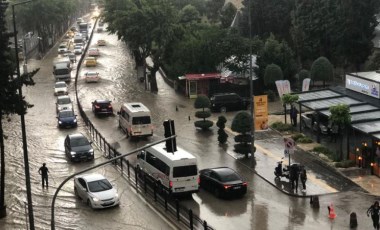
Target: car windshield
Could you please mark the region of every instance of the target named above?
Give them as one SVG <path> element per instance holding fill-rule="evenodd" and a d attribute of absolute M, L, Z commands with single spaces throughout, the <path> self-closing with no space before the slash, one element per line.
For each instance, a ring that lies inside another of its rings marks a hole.
<path fill-rule="evenodd" d="M 90 192 L 99 192 L 108 190 L 112 189 L 112 186 L 107 179 L 102 179 L 104 180 L 100 180 L 91 182 L 88 183 L 88 187 Z"/>
<path fill-rule="evenodd" d="M 61 104 L 59 105 L 64 104 L 70 104 L 71 102 L 70 98 L 61 98 L 59 99 L 58 100 L 58 104 Z"/>
<path fill-rule="evenodd" d="M 78 45 L 77 45 L 73 48 L 76 49 L 82 49 L 82 46 Z"/>
<path fill-rule="evenodd" d="M 197 166 L 195 165 L 189 165 L 187 166 L 174 167 L 173 170 L 173 177 L 175 178 L 182 177 L 186 177 L 193 176 L 197 175 Z"/>
<path fill-rule="evenodd" d="M 219 171 L 218 174 L 220 178 L 221 181 L 224 182 L 229 182 L 234 181 L 241 180 L 238 175 L 234 172 L 229 170 L 222 170 L 224 171 Z"/>
<path fill-rule="evenodd" d="M 88 72 L 87 71 L 86 76 L 94 76 L 99 75 L 95 72 Z"/>
<path fill-rule="evenodd" d="M 144 124 L 149 124 L 151 123 L 151 119 L 150 116 L 143 116 L 141 117 L 133 117 L 132 122 L 133 125 Z"/>
<path fill-rule="evenodd" d="M 63 83 L 57 83 L 55 84 L 55 88 L 62 88 L 66 87 L 66 84 L 62 82 Z"/>
<path fill-rule="evenodd" d="M 66 45 L 60 45 L 59 48 L 67 48 Z"/>
<path fill-rule="evenodd" d="M 78 146 L 85 146 L 90 144 L 88 140 L 86 139 L 88 138 L 82 137 L 76 137 L 78 138 L 73 138 L 71 141 L 71 146 L 75 147 Z"/>
<path fill-rule="evenodd" d="M 73 117 L 74 115 L 73 111 L 67 110 L 69 111 L 62 111 L 59 113 L 59 117 L 64 118 L 69 117 Z"/>

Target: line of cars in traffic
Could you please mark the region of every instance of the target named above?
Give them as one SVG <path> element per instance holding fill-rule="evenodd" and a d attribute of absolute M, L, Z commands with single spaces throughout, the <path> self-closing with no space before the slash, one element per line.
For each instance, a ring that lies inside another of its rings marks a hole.
<path fill-rule="evenodd" d="M 68 58 L 69 62 L 64 62 L 63 66 L 69 68 L 69 77 L 62 80 L 56 77 L 58 73 L 57 70 L 57 60 L 54 64 L 54 69 L 53 73 L 56 79 L 54 90 L 54 95 L 57 96 L 56 103 L 56 109 L 58 124 L 59 128 L 77 127 L 77 116 L 74 111 L 73 103 L 69 95 L 68 87 L 65 81 L 71 82 L 71 67 L 76 61 L 76 55 L 83 55 L 84 47 L 86 41 L 82 34 L 76 33 L 76 27 L 74 27 L 68 32 L 67 37 L 74 40 L 73 53 L 70 49 L 70 43 L 65 42 L 60 44 L 58 49 L 58 53 Z M 89 174 L 79 175 L 74 178 L 74 194 L 92 208 L 102 208 L 118 206 L 120 202 L 117 190 L 103 175 L 97 173 Z M 94 160 L 94 150 L 92 147 L 92 142 L 88 140 L 86 136 L 80 133 L 67 134 L 64 140 L 64 144 L 65 154 L 70 161 Z M 108 100 L 95 100 L 92 104 L 92 111 L 96 114 L 113 114 L 112 106 Z M 99 74 L 93 71 L 89 71 L 84 74 L 85 82 L 98 82 L 99 78 Z M 88 55 L 92 58 L 99 56 L 99 49 L 90 47 Z M 96 61 L 91 63 L 86 57 L 85 66 L 96 66 Z M 85 24 L 83 18 L 78 18 L 78 25 Z M 98 44 L 105 45 L 105 41 L 100 41 Z"/>

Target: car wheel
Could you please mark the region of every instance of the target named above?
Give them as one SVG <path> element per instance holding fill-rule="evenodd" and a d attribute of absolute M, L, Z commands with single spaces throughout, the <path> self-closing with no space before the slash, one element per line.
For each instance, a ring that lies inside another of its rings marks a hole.
<path fill-rule="evenodd" d="M 87 204 L 89 207 L 93 209 L 93 207 L 91 202 L 88 198 L 87 200 Z"/>
<path fill-rule="evenodd" d="M 220 108 L 220 112 L 223 113 L 225 113 L 227 111 L 226 106 L 225 108 L 224 106 Z"/>
<path fill-rule="evenodd" d="M 220 191 L 218 188 L 215 188 L 214 191 L 215 196 L 218 198 L 220 198 L 220 194 L 221 196 Z"/>
<path fill-rule="evenodd" d="M 76 197 L 80 198 L 80 196 L 79 195 L 76 187 L 74 187 L 74 192 Z"/>

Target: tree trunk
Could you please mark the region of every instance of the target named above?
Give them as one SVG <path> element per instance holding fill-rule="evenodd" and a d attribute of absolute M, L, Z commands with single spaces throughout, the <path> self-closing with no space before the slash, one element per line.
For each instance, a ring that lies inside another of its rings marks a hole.
<path fill-rule="evenodd" d="M 287 124 L 287 117 L 286 104 L 283 105 L 284 109 L 284 112 L 285 124 Z"/>
<path fill-rule="evenodd" d="M 5 217 L 6 215 L 5 196 L 5 161 L 4 156 L 5 158 L 4 141 L 3 131 L 2 122 L 2 113 L 0 109 L 0 147 L 1 163 L 0 168 L 1 166 L 1 171 L 0 188 L 1 186 L 0 195 L 0 219 Z"/>

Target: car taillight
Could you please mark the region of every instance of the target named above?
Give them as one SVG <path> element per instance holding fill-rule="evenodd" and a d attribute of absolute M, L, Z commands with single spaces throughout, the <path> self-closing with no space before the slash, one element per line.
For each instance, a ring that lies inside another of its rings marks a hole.
<path fill-rule="evenodd" d="M 232 187 L 231 185 L 224 185 L 224 189 L 228 189 Z"/>
<path fill-rule="evenodd" d="M 112 105 L 109 105 L 108 108 L 112 109 Z"/>
<path fill-rule="evenodd" d="M 169 187 L 172 188 L 173 186 L 173 182 L 171 181 L 169 181 Z"/>
<path fill-rule="evenodd" d="M 97 105 L 96 106 L 95 104 L 95 108 L 98 109 L 101 107 Z"/>
<path fill-rule="evenodd" d="M 200 184 L 200 178 L 199 176 L 197 180 L 198 184 Z"/>
<path fill-rule="evenodd" d="M 247 182 L 243 182 L 243 186 L 247 186 L 248 185 Z"/>

